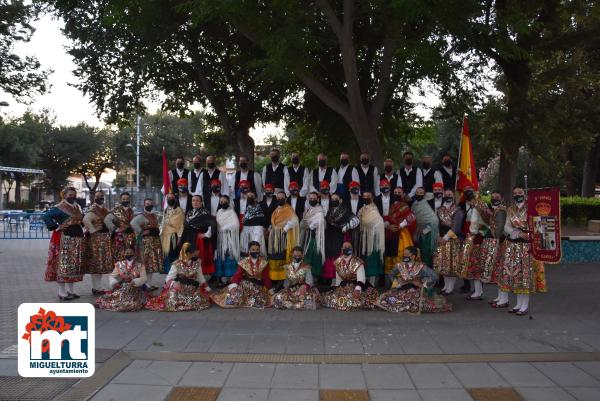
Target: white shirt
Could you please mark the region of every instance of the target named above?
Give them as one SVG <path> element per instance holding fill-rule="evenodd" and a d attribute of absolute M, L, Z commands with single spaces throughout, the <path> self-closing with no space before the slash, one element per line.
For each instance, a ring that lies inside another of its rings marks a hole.
<path fill-rule="evenodd" d="M 195 168 L 194 170 L 190 170 L 188 174 L 188 191 L 190 195 L 202 195 L 201 190 L 201 185 L 202 169 L 197 170 Z M 193 193 L 192 191 L 192 176 L 194 176 L 198 178 L 197 182 L 196 189 Z"/>
<path fill-rule="evenodd" d="M 441 172 L 439 170 L 435 170 L 434 173 L 434 183 L 439 183 L 443 185 L 443 180 Z M 433 192 L 426 192 L 425 195 L 424 199 L 429 200 L 434 199 Z M 431 171 L 431 168 L 426 170 L 422 168 L 421 173 L 422 177 Z"/>
<path fill-rule="evenodd" d="M 223 171 L 220 171 L 219 178 L 218 178 L 221 182 L 221 192 L 219 192 L 223 195 L 229 195 L 229 187 L 228 182 L 225 175 Z M 202 194 L 206 186 L 208 187 L 208 191 L 210 191 L 210 182 L 204 182 L 204 174 L 203 174 L 200 181 L 198 185 L 200 186 L 200 193 L 198 194 Z M 212 169 L 212 172 L 211 170 L 207 170 L 208 173 L 211 177 L 212 175 L 216 169 Z"/>
<path fill-rule="evenodd" d="M 323 207 L 324 213 L 326 215 L 328 211 L 329 207 L 329 198 L 321 198 L 320 201 L 321 206 Z"/>
<path fill-rule="evenodd" d="M 186 212 L 187 203 L 189 199 L 189 196 L 183 196 L 180 194 L 178 199 L 180 208 L 185 212 Z"/>
<path fill-rule="evenodd" d="M 307 196 L 310 188 L 310 179 L 311 175 L 309 169 L 305 167 L 304 169 L 304 173 L 302 178 L 302 182 L 298 182 L 300 189 L 299 196 L 303 197 Z M 290 196 L 289 187 L 290 182 L 289 173 L 290 170 L 297 172 L 300 166 L 301 165 L 295 166 L 291 166 L 287 167 L 287 175 L 284 174 L 285 192 L 288 197 Z"/>
<path fill-rule="evenodd" d="M 290 200 L 291 207 L 295 210 L 296 208 L 296 206 L 298 199 L 297 197 L 291 197 Z"/>
<path fill-rule="evenodd" d="M 217 209 L 219 205 L 220 197 L 220 195 L 216 195 L 213 193 L 211 193 L 211 197 L 210 201 L 211 207 L 211 215 L 216 216 Z"/>
<path fill-rule="evenodd" d="M 355 199 L 351 198 L 350 201 L 351 209 L 354 215 L 355 213 L 355 216 L 358 212 L 358 208 L 359 198 Z"/>
<path fill-rule="evenodd" d="M 434 207 L 436 211 L 439 207 L 441 207 L 442 203 L 443 203 L 442 198 L 435 198 L 434 203 Z"/>
<path fill-rule="evenodd" d="M 467 211 L 465 220 L 470 222 L 469 230 L 471 234 L 478 234 L 480 229 L 480 225 L 483 225 L 484 223 L 477 209 L 471 204 L 467 202 L 465 205 Z"/>
<path fill-rule="evenodd" d="M 381 199 L 382 201 L 382 212 L 383 212 L 382 216 L 388 216 L 389 214 L 389 210 L 391 201 L 391 197 L 389 195 L 383 194 L 382 195 Z"/>
<path fill-rule="evenodd" d="M 423 178 L 421 169 L 417 168 L 416 169 L 416 181 L 415 185 L 411 189 L 408 194 L 409 197 L 413 197 L 415 194 L 417 188 L 423 186 Z M 403 168 L 406 175 L 410 174 L 414 168 L 414 166 L 407 170 L 406 166 Z M 402 177 L 399 171 L 398 176 L 398 184 L 399 186 L 403 186 L 402 179 Z"/>
<path fill-rule="evenodd" d="M 242 196 L 239 201 L 240 214 L 245 214 L 246 209 L 247 205 L 247 200 L 246 198 Z"/>
<path fill-rule="evenodd" d="M 338 177 L 337 173 L 335 169 L 332 169 L 331 178 L 329 185 L 330 190 L 330 194 L 334 193 L 337 188 L 338 178 Z M 324 180 L 327 169 L 328 168 L 323 168 L 319 167 L 318 172 L 318 179 L 319 183 L 323 181 Z M 312 178 L 311 179 L 311 184 L 310 188 L 311 192 L 315 192 L 320 193 L 320 188 L 315 188 L 312 181 Z M 311 178 L 314 175 L 311 171 Z"/>
<path fill-rule="evenodd" d="M 337 171 L 337 176 L 340 183 L 343 183 L 343 179 L 347 169 L 352 167 L 352 174 L 351 172 L 352 180 L 357 182 L 360 183 L 360 177 L 359 177 L 357 169 L 353 166 L 348 165 L 346 166 L 340 166 Z M 346 191 L 348 191 L 348 188 L 346 188 Z M 336 187 L 337 189 L 337 184 Z"/>
<path fill-rule="evenodd" d="M 380 191 L 379 173 L 377 167 L 374 167 L 373 172 L 373 184 L 374 182 L 373 193 L 374 197 L 375 197 L 379 196 L 381 192 Z M 360 167 L 365 175 L 367 174 L 370 167 L 371 166 L 364 167 L 361 163 Z"/>

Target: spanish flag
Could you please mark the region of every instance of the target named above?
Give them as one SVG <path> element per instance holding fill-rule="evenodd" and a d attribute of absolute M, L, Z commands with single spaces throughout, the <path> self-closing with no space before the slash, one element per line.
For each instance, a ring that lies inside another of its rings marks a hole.
<path fill-rule="evenodd" d="M 458 168 L 457 183 L 456 190 L 462 193 L 465 187 L 470 186 L 476 191 L 478 190 L 478 182 L 477 171 L 475 166 L 467 116 L 463 116 L 463 123 L 460 146 L 460 151 Z"/>

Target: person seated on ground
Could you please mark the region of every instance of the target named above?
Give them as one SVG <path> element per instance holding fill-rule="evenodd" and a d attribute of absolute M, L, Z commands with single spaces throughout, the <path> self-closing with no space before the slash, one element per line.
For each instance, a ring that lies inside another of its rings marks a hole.
<path fill-rule="evenodd" d="M 137 311 L 143 309 L 146 299 L 143 287 L 147 280 L 146 271 L 143 264 L 135 260 L 135 248 L 132 246 L 125 250 L 125 259 L 115 263 L 113 272 L 109 274 L 109 291 L 105 294 L 96 299 L 95 304 L 98 308 L 121 312 L 130 311 Z"/>
<path fill-rule="evenodd" d="M 317 308 L 319 300 L 319 292 L 314 286 L 311 270 L 311 265 L 304 262 L 302 257 L 304 257 L 302 247 L 298 246 L 293 248 L 292 258 L 292 262 L 284 266 L 285 275 L 285 279 L 283 284 L 284 288 L 273 296 L 272 304 L 275 308 L 282 309 L 308 309 L 313 310 Z"/>
<path fill-rule="evenodd" d="M 334 263 L 336 270 L 335 289 L 323 295 L 323 306 L 344 311 L 350 311 L 362 309 L 374 309 L 378 294 L 376 289 L 366 284 L 366 280 L 364 262 L 358 257 L 353 255 L 354 250 L 351 243 L 347 241 L 342 244 L 342 255 L 336 259 Z"/>
<path fill-rule="evenodd" d="M 452 310 L 452 306 L 443 295 L 438 294 L 433 288 L 438 279 L 438 274 L 432 269 L 418 259 L 418 252 L 416 246 L 410 246 L 404 249 L 402 261 L 396 264 L 390 273 L 391 289 L 380 296 L 377 302 L 378 307 L 390 312 L 408 312 L 412 313 L 429 312 L 447 312 Z"/>
<path fill-rule="evenodd" d="M 145 307 L 150 310 L 171 312 L 184 311 L 197 311 L 207 309 L 210 305 L 210 299 L 208 294 L 211 290 L 207 283 L 202 270 L 202 266 L 198 250 L 192 247 L 190 243 L 186 242 L 182 246 L 180 253 L 179 259 L 172 263 L 171 268 L 167 276 L 165 284 L 161 293 L 155 297 L 150 297 L 146 303 Z"/>
<path fill-rule="evenodd" d="M 252 307 L 257 308 L 271 307 L 269 294 L 272 284 L 269 274 L 269 268 L 267 260 L 260 253 L 260 244 L 256 241 L 249 242 L 249 256 L 241 259 L 238 264 L 237 272 L 232 276 L 230 284 L 220 292 L 210 295 L 214 303 L 224 308 Z"/>

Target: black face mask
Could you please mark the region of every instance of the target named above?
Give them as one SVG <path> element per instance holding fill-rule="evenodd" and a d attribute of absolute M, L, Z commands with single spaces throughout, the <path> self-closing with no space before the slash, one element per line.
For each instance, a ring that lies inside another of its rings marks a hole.
<path fill-rule="evenodd" d="M 349 160 L 347 159 L 341 159 L 340 161 L 340 165 L 344 167 L 348 165 L 349 164 Z"/>
<path fill-rule="evenodd" d="M 524 195 L 514 195 L 513 198 L 516 203 L 519 203 L 523 202 L 525 198 Z"/>
<path fill-rule="evenodd" d="M 496 207 L 501 205 L 501 200 L 492 200 L 491 203 L 493 206 L 497 206 Z"/>
<path fill-rule="evenodd" d="M 300 161 L 299 157 L 293 157 L 292 159 L 292 163 L 295 165 L 299 164 L 300 162 Z"/>
<path fill-rule="evenodd" d="M 268 197 L 272 197 L 274 193 L 275 192 L 268 191 L 266 193 L 265 191 L 265 196 Z"/>
<path fill-rule="evenodd" d="M 369 198 L 363 198 L 363 202 L 365 205 L 369 205 L 371 203 L 371 199 Z"/>
<path fill-rule="evenodd" d="M 358 188 L 354 188 L 350 190 L 351 193 L 356 195 L 359 194 L 360 190 Z"/>
<path fill-rule="evenodd" d="M 255 259 L 256 259 L 260 256 L 260 252 L 250 252 L 250 256 Z"/>
<path fill-rule="evenodd" d="M 390 173 L 392 172 L 393 168 L 392 166 L 386 165 L 384 168 L 385 172 L 389 174 Z"/>
<path fill-rule="evenodd" d="M 381 190 L 381 192 L 386 194 L 390 192 L 390 188 L 388 187 L 382 187 Z"/>
<path fill-rule="evenodd" d="M 239 164 L 241 169 L 245 170 L 248 169 L 248 163 L 246 162 L 242 162 Z"/>
<path fill-rule="evenodd" d="M 70 204 L 74 204 L 75 202 L 75 197 L 67 197 L 65 200 Z"/>
<path fill-rule="evenodd" d="M 214 169 L 216 165 L 214 162 L 212 163 L 207 163 L 207 167 L 210 169 Z"/>
<path fill-rule="evenodd" d="M 129 207 L 130 203 L 130 201 L 122 201 L 121 204 L 124 207 Z"/>
<path fill-rule="evenodd" d="M 221 187 L 219 186 L 213 186 L 212 188 L 212 192 L 216 194 L 220 192 L 221 191 Z"/>
<path fill-rule="evenodd" d="M 309 205 L 313 207 L 314 207 L 318 204 L 318 200 L 309 200 Z"/>
<path fill-rule="evenodd" d="M 321 194 L 325 195 L 329 194 L 330 190 L 328 189 L 321 189 Z"/>
<path fill-rule="evenodd" d="M 302 261 L 303 257 L 294 257 L 293 259 L 295 263 L 300 263 Z"/>
<path fill-rule="evenodd" d="M 353 251 L 353 249 L 351 248 L 344 248 L 342 251 L 344 255 L 348 256 L 352 255 Z"/>
<path fill-rule="evenodd" d="M 255 205 L 256 201 L 254 198 L 251 198 L 247 199 L 248 206 L 249 205 Z"/>
<path fill-rule="evenodd" d="M 178 169 L 182 170 L 184 167 L 184 163 L 177 163 L 176 166 Z"/>
<path fill-rule="evenodd" d="M 442 200 L 444 203 L 448 203 L 453 201 L 453 197 L 443 197 Z"/>
<path fill-rule="evenodd" d="M 365 158 L 364 158 L 362 159 L 361 160 L 361 164 L 365 166 L 369 164 L 369 159 Z"/>
<path fill-rule="evenodd" d="M 277 154 L 276 156 L 272 156 L 271 159 L 272 162 L 274 163 L 278 163 L 279 161 L 279 157 Z"/>
<path fill-rule="evenodd" d="M 201 168 L 201 163 L 194 163 L 194 168 L 198 170 Z"/>
<path fill-rule="evenodd" d="M 416 201 L 420 201 L 424 199 L 424 195 L 415 195 L 415 199 Z"/>
<path fill-rule="evenodd" d="M 187 191 L 187 187 L 185 187 L 181 186 L 183 187 L 178 187 L 179 192 L 186 193 Z"/>
<path fill-rule="evenodd" d="M 434 192 L 434 197 L 438 199 L 443 197 L 443 193 L 441 192 Z"/>
<path fill-rule="evenodd" d="M 403 257 L 403 262 L 405 263 L 409 263 L 411 260 L 411 258 L 409 257 Z"/>
<path fill-rule="evenodd" d="M 450 160 L 444 160 L 443 163 L 444 166 L 449 168 L 450 167 L 452 166 L 452 161 Z"/>
<path fill-rule="evenodd" d="M 169 199 L 168 198 L 167 203 L 170 206 L 174 206 L 176 202 L 176 200 L 174 199 Z"/>
<path fill-rule="evenodd" d="M 249 189 L 244 187 L 242 188 L 240 188 L 240 192 L 243 194 L 245 194 L 249 192 Z"/>
<path fill-rule="evenodd" d="M 431 167 L 431 163 L 429 162 L 423 162 L 422 165 L 424 169 L 429 169 Z"/>
<path fill-rule="evenodd" d="M 401 195 L 393 194 L 391 197 L 394 202 L 397 202 L 402 200 L 402 196 Z"/>
<path fill-rule="evenodd" d="M 126 255 L 125 258 L 128 261 L 132 261 L 134 259 L 134 255 Z"/>
<path fill-rule="evenodd" d="M 318 165 L 321 167 L 325 167 L 326 165 L 326 160 L 320 159 L 322 160 L 318 160 Z"/>
<path fill-rule="evenodd" d="M 474 192 L 470 190 L 468 190 L 464 192 L 465 198 L 466 200 L 470 200 L 474 199 Z"/>
<path fill-rule="evenodd" d="M 413 162 L 413 160 L 411 159 L 405 159 L 404 162 L 406 166 L 411 166 Z"/>
<path fill-rule="evenodd" d="M 221 203 L 220 205 L 221 209 L 228 209 L 229 207 L 229 203 Z"/>
<path fill-rule="evenodd" d="M 332 207 L 336 207 L 339 206 L 340 202 L 337 200 L 332 200 L 330 203 Z"/>
<path fill-rule="evenodd" d="M 96 198 L 95 201 L 95 203 L 99 205 L 103 205 L 105 200 L 103 199 L 105 198 Z"/>
<path fill-rule="evenodd" d="M 281 206 L 285 205 L 286 201 L 285 199 L 277 199 L 277 203 L 280 207 Z"/>
<path fill-rule="evenodd" d="M 196 261 L 200 258 L 198 256 L 194 256 L 190 258 L 191 260 L 195 262 Z"/>
<path fill-rule="evenodd" d="M 150 212 L 153 210 L 153 205 L 149 205 L 144 207 L 145 211 Z"/>
<path fill-rule="evenodd" d="M 290 190 L 290 194 L 291 194 L 295 196 L 297 196 L 299 194 L 299 190 L 295 189 L 291 189 L 293 190 Z"/>

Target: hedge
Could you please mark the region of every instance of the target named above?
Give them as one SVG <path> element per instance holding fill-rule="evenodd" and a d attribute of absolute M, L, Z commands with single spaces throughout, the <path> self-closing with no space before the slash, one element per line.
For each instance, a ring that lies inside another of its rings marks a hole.
<path fill-rule="evenodd" d="M 571 197 L 561 197 L 561 217 L 564 224 L 585 224 L 589 220 L 600 220 L 600 198 L 585 198 L 577 196 Z"/>

